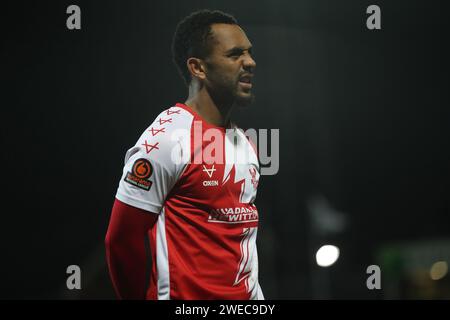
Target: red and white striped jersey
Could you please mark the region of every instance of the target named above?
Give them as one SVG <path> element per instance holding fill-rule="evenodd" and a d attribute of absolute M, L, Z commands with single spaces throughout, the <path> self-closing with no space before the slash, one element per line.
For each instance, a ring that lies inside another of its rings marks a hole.
<path fill-rule="evenodd" d="M 235 127 L 228 129 L 209 124 L 185 104 L 178 104 L 162 112 L 140 137 L 135 146 L 127 151 L 123 173 L 116 195 L 117 200 L 159 215 L 157 222 L 149 234 L 153 265 L 147 299 L 264 299 L 258 280 L 258 260 L 256 242 L 258 223 L 258 212 L 254 203 L 259 179 L 259 164 L 255 149 L 241 130 Z"/>

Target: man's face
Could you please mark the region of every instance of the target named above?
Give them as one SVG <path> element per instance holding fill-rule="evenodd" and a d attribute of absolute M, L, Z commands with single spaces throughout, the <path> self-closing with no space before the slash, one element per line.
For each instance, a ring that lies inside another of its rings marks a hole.
<path fill-rule="evenodd" d="M 252 82 L 253 74 L 256 64 L 251 55 L 251 44 L 243 30 L 238 25 L 220 24 L 213 24 L 211 27 L 213 36 L 210 40 L 211 50 L 209 56 L 205 59 L 206 67 L 206 74 L 205 85 L 215 96 L 226 101 L 231 101 L 239 105 L 247 105 L 251 103 L 253 99 L 252 88 Z"/>

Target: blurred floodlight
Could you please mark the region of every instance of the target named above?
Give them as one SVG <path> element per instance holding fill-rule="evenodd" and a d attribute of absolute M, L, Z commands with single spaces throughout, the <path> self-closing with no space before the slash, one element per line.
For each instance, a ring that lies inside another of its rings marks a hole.
<path fill-rule="evenodd" d="M 448 271 L 448 267 L 447 262 L 443 261 L 439 261 L 435 263 L 434 263 L 431 268 L 430 271 L 430 276 L 432 280 L 438 280 L 442 279 L 446 275 Z"/>
<path fill-rule="evenodd" d="M 324 245 L 317 251 L 316 256 L 316 261 L 319 266 L 324 267 L 328 267 L 332 265 L 336 262 L 339 257 L 339 248 L 333 245 Z"/>

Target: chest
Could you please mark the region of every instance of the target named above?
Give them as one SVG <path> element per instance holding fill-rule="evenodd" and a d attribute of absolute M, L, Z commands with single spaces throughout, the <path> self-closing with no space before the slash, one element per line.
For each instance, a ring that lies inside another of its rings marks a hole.
<path fill-rule="evenodd" d="M 260 176 L 258 159 L 254 148 L 244 135 L 224 135 L 221 144 L 206 141 L 202 143 L 202 148 L 194 148 L 193 162 L 189 165 L 186 177 L 186 184 L 189 188 L 189 192 L 191 196 L 214 207 L 244 204 L 252 204 L 255 200 Z M 198 156 L 201 149 L 201 157 Z"/>

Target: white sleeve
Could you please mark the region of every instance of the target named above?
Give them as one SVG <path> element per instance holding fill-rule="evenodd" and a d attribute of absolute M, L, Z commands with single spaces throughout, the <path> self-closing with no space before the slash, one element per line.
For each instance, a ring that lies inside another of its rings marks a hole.
<path fill-rule="evenodd" d="M 186 149 L 190 144 L 190 130 L 179 128 L 180 123 L 187 122 L 186 119 L 180 118 L 180 121 L 173 121 L 170 126 L 166 126 L 164 132 L 153 136 L 149 129 L 158 129 L 158 124 L 156 120 L 141 136 L 135 146 L 128 150 L 125 157 L 125 163 L 116 196 L 117 199 L 132 206 L 148 211 L 159 214 L 163 206 L 165 199 L 181 175 L 189 161 L 190 154 Z"/>

